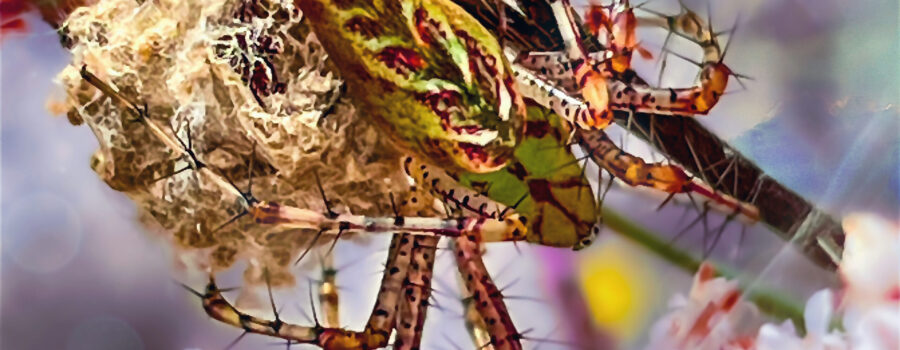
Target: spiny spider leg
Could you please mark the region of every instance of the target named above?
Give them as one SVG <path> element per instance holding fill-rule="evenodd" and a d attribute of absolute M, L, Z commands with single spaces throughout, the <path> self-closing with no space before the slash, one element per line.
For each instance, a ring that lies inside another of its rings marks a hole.
<path fill-rule="evenodd" d="M 444 170 L 425 163 L 411 156 L 407 156 L 403 158 L 402 164 L 403 168 L 407 175 L 413 179 L 415 183 L 420 184 L 424 188 L 431 192 L 440 200 L 452 205 L 456 209 L 461 209 L 475 214 L 481 217 L 490 218 L 498 218 L 498 214 L 495 208 L 490 207 L 497 203 L 486 196 L 472 190 L 459 186 L 454 186 L 455 182 Z"/>
<path fill-rule="evenodd" d="M 424 329 L 424 325 L 433 289 L 431 285 L 436 252 L 440 237 L 424 236 L 414 236 L 413 241 L 413 247 L 410 259 L 410 265 L 401 292 L 398 296 L 398 312 L 395 327 L 397 334 L 393 344 L 394 349 L 406 350 L 419 349 Z M 391 195 L 392 205 L 398 218 L 399 214 L 420 215 L 428 215 L 434 213 L 435 198 L 424 187 L 412 186 L 405 198 L 400 203 L 399 210 L 393 202 L 393 195 Z"/>
<path fill-rule="evenodd" d="M 603 129 L 613 121 L 612 112 L 609 108 L 610 96 L 607 85 L 607 78 L 602 74 L 606 68 L 603 60 L 599 62 L 592 59 L 582 45 L 582 41 L 579 33 L 571 6 L 567 0 L 548 0 L 556 20 L 566 48 L 566 55 L 570 63 L 574 77 L 580 89 L 585 102 L 585 110 L 574 119 L 568 120 L 581 128 L 588 129 Z"/>
<path fill-rule="evenodd" d="M 466 235 L 456 238 L 454 248 L 456 252 L 457 267 L 463 278 L 464 285 L 471 295 L 475 310 L 484 322 L 483 324 L 489 336 L 489 342 L 483 345 L 490 345 L 497 350 L 513 350 L 522 349 L 521 335 L 516 329 L 510 317 L 502 295 L 487 272 L 481 257 L 481 242 L 476 227 L 471 227 L 466 231 Z M 475 326 L 481 326 L 476 321 Z"/>
<path fill-rule="evenodd" d="M 599 165 L 630 186 L 641 186 L 653 188 L 670 194 L 695 192 L 714 202 L 744 216 L 753 221 L 758 220 L 758 211 L 755 207 L 739 201 L 732 197 L 717 192 L 707 185 L 693 181 L 681 168 L 674 165 L 665 165 L 660 163 L 648 164 L 642 159 L 627 153 L 616 146 L 604 133 L 598 132 L 587 133 L 579 131 L 576 136 L 586 153 Z"/>
<path fill-rule="evenodd" d="M 394 343 L 393 349 L 419 349 L 424 329 L 425 321 L 432 290 L 431 286 L 436 249 L 439 237 L 417 236 L 414 239 L 414 244 L 409 271 L 403 290 L 399 297 L 398 312 L 396 323 L 397 336 Z"/>
<path fill-rule="evenodd" d="M 275 202 L 258 200 L 239 190 L 229 179 L 227 185 L 242 198 L 246 209 L 228 221 L 232 222 L 248 214 L 258 224 L 278 225 L 284 228 L 315 229 L 319 231 L 319 236 L 328 232 L 354 231 L 375 233 L 403 231 L 415 235 L 459 237 L 464 227 L 475 222 L 481 227 L 483 235 L 491 242 L 518 240 L 523 239 L 520 234 L 526 230 L 523 224 L 513 214 L 503 220 L 483 217 L 462 217 L 450 219 L 443 219 L 432 217 L 410 216 L 384 217 L 374 217 L 333 212 L 324 213 L 302 208 L 281 205 Z"/>
<path fill-rule="evenodd" d="M 461 274 L 458 274 L 458 281 L 462 287 L 466 296 L 460 300 L 463 307 L 463 315 L 464 325 L 473 343 L 477 346 L 482 346 L 482 348 L 490 348 L 490 335 L 483 317 L 479 313 L 477 309 L 471 292 L 467 286 Z M 451 246 L 456 246 L 452 242 Z"/>
<path fill-rule="evenodd" d="M 398 295 L 403 287 L 407 274 L 413 247 L 413 236 L 406 234 L 396 234 L 392 240 L 390 251 L 377 300 L 364 331 L 358 332 L 339 328 L 325 327 L 320 324 L 313 308 L 315 326 L 301 326 L 281 321 L 277 313 L 275 320 L 268 320 L 243 313 L 226 300 L 216 285 L 212 275 L 204 293 L 192 292 L 196 295 L 200 295 L 204 309 L 209 316 L 219 321 L 242 329 L 248 333 L 261 334 L 288 340 L 292 343 L 313 344 L 327 350 L 336 349 L 374 349 L 387 346 L 396 316 Z"/>
<path fill-rule="evenodd" d="M 566 57 L 570 65 L 551 64 L 551 60 L 543 60 L 544 67 L 531 65 L 531 69 L 542 72 L 554 72 L 548 79 L 567 75 L 574 78 L 584 99 L 585 111 L 562 113 L 568 120 L 582 128 L 602 128 L 608 125 L 609 110 L 618 110 L 677 115 L 686 117 L 707 113 L 717 102 L 724 92 L 729 76 L 743 77 L 730 70 L 722 61 L 724 57 L 713 32 L 691 11 L 672 17 L 677 26 L 669 26 L 667 21 L 663 25 L 678 34 L 694 39 L 704 50 L 704 61 L 697 63 L 701 70 L 699 85 L 688 88 L 655 88 L 642 84 L 633 83 L 626 75 L 634 73 L 626 66 L 627 59 L 614 51 L 603 55 L 604 60 L 598 60 L 580 50 L 577 32 L 571 28 L 570 10 L 565 0 L 552 0 L 551 5 L 565 39 L 569 37 L 577 41 L 567 41 Z M 623 20 L 622 29 L 616 29 L 627 43 L 634 36 L 627 34 L 630 28 L 628 20 Z M 571 80 L 565 78 L 560 86 L 566 88 L 571 84 Z M 539 60 L 522 60 L 520 55 L 519 63 L 534 63 Z M 538 85 L 526 78 L 524 82 L 532 86 Z M 633 10 L 626 7 L 623 13 L 627 15 Z M 699 23 L 700 25 L 688 27 L 687 23 Z"/>
<path fill-rule="evenodd" d="M 640 84 L 626 84 L 617 81 L 610 84 L 611 99 L 614 110 L 619 106 L 630 106 L 637 112 L 658 113 L 688 116 L 695 114 L 707 114 L 725 92 L 729 76 L 734 76 L 740 85 L 745 86 L 740 79 L 748 77 L 735 73 L 723 63 L 728 45 L 725 50 L 721 49 L 717 39 L 720 34 L 713 31 L 709 20 L 705 21 L 682 4 L 682 12 L 672 16 L 663 15 L 647 9 L 643 10 L 654 14 L 660 18 L 638 18 L 639 24 L 661 27 L 669 31 L 663 46 L 663 66 L 665 66 L 665 55 L 672 54 L 693 63 L 701 68 L 699 85 L 694 87 L 670 89 L 653 88 Z M 665 48 L 672 34 L 685 38 L 699 46 L 703 51 L 703 62 L 696 62 Z M 734 33 L 740 17 L 729 32 Z M 628 90 L 629 86 L 635 91 Z"/>
<path fill-rule="evenodd" d="M 512 231 L 525 229 L 523 225 L 515 222 L 509 218 L 502 220 L 473 217 L 464 217 L 452 219 L 442 219 L 431 217 L 402 217 L 402 222 L 399 226 L 393 217 L 372 217 L 348 214 L 340 214 L 332 219 L 314 211 L 295 207 L 283 206 L 273 202 L 262 202 L 250 208 L 251 215 L 257 223 L 266 224 L 276 224 L 286 228 L 324 229 L 328 231 L 335 231 L 341 228 L 352 231 L 375 233 L 397 231 L 409 231 L 410 234 L 431 236 L 435 235 L 457 237 L 462 233 L 462 228 L 469 224 L 477 224 L 481 226 L 486 237 L 486 241 L 493 242 L 521 240 L 520 234 Z"/>
<path fill-rule="evenodd" d="M 631 7 L 628 0 L 614 0 L 610 5 L 606 6 L 591 5 L 587 11 L 585 24 L 593 35 L 599 37 L 604 37 L 607 48 L 612 54 L 611 59 L 606 63 L 611 70 L 621 75 L 631 68 L 631 60 L 633 52 L 637 51 L 645 58 L 652 58 L 652 54 L 639 45 L 635 32 L 637 21 L 634 12 L 635 7 Z"/>

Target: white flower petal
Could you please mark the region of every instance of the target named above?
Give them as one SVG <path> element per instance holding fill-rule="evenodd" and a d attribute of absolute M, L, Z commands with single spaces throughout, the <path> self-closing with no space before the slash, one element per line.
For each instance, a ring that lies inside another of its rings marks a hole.
<path fill-rule="evenodd" d="M 810 297 L 806 304 L 804 312 L 804 318 L 807 331 L 810 335 L 819 336 L 827 334 L 833 311 L 833 294 L 828 288 L 817 292 Z"/>

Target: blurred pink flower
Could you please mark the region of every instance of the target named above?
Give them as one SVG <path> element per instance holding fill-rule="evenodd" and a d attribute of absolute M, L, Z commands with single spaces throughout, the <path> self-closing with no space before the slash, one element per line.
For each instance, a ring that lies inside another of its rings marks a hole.
<path fill-rule="evenodd" d="M 845 285 L 841 306 L 844 312 L 844 328 L 849 336 L 854 349 L 900 349 L 900 223 L 891 222 L 873 214 L 850 214 L 842 222 L 846 237 L 840 272 Z"/>
<path fill-rule="evenodd" d="M 779 325 L 771 324 L 766 324 L 761 327 L 757 336 L 755 350 L 764 350 L 801 349 L 834 350 L 850 349 L 843 334 L 828 331 L 834 309 L 834 297 L 830 290 L 825 289 L 815 293 L 806 303 L 804 314 L 804 321 L 807 332 L 805 337 L 798 336 L 793 324 L 790 320 L 786 321 Z"/>
<path fill-rule="evenodd" d="M 684 349 L 725 349 L 729 350 L 750 349 L 753 343 L 753 335 L 758 324 L 755 320 L 758 313 L 753 305 L 741 300 L 737 282 L 721 278 L 714 278 L 715 272 L 711 264 L 703 263 L 695 275 L 693 285 L 688 297 L 677 295 L 670 301 L 671 312 L 663 317 L 654 324 L 647 349 L 679 350 Z"/>
<path fill-rule="evenodd" d="M 777 325 L 770 323 L 760 326 L 756 333 L 756 314 L 754 306 L 741 300 L 737 282 L 714 277 L 714 270 L 710 264 L 704 263 L 696 274 L 689 297 L 676 296 L 670 304 L 672 311 L 657 321 L 651 332 L 651 341 L 647 348 L 672 350 L 689 349 L 743 349 L 766 350 L 797 349 L 836 350 L 877 350 L 900 349 L 900 225 L 870 214 L 851 214 L 843 221 L 846 237 L 843 256 L 839 271 L 845 286 L 837 299 L 831 290 L 821 290 L 810 297 L 805 306 L 804 315 L 805 335 L 800 336 L 790 320 Z M 843 330 L 830 330 L 836 310 L 843 313 Z"/>
<path fill-rule="evenodd" d="M 870 214 L 851 214 L 844 219 L 843 224 L 846 235 L 843 257 L 839 269 L 844 284 L 839 306 L 830 290 L 823 290 L 816 293 L 807 302 L 804 316 L 807 334 L 800 338 L 789 321 L 779 325 L 767 324 L 761 327 L 756 343 L 756 350 L 781 349 L 811 349 L 834 350 L 843 349 L 866 350 L 900 349 L 900 225 Z M 828 330 L 832 320 L 832 315 L 838 306 L 843 312 L 843 333 Z"/>

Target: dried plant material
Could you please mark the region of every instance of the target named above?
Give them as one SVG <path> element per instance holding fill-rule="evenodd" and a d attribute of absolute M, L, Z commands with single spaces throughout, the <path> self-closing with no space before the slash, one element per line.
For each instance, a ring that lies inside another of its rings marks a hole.
<path fill-rule="evenodd" d="M 137 203 L 145 224 L 159 227 L 169 236 L 181 259 L 216 272 L 244 259 L 249 262 L 245 280 L 261 284 L 263 267 L 269 270 L 274 285 L 294 283 L 289 269 L 315 233 L 256 224 L 246 218 L 216 229 L 242 211 L 241 198 L 219 181 L 211 181 L 190 167 L 191 162 L 166 145 L 144 122 L 136 121 L 125 106 L 115 102 L 82 79 L 79 72 L 83 66 L 138 106 L 146 104 L 150 120 L 170 138 L 184 141 L 210 171 L 234 182 L 245 191 L 252 170 L 253 194 L 258 198 L 301 207 L 326 210 L 315 181 L 317 175 L 336 210 L 369 215 L 390 214 L 388 194 L 402 195 L 408 187 L 398 163 L 399 154 L 371 124 L 357 119 L 351 106 L 339 99 L 341 82 L 328 68 L 324 51 L 301 20 L 303 15 L 288 1 L 145 1 L 105 0 L 73 12 L 61 29 L 73 55 L 73 62 L 57 76 L 67 92 L 66 111 L 73 125 L 86 124 L 98 138 L 99 146 L 90 165 L 110 187 L 126 194 Z"/>

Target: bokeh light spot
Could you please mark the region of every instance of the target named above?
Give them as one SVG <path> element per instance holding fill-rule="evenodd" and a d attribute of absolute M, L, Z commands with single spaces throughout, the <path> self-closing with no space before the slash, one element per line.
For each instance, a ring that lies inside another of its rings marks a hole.
<path fill-rule="evenodd" d="M 5 203 L 3 215 L 3 250 L 17 265 L 26 270 L 38 273 L 48 273 L 53 272 L 67 265 L 78 253 L 82 237 L 82 224 L 77 212 L 70 203 L 56 195 L 45 193 L 38 193 Z"/>
<path fill-rule="evenodd" d="M 647 320 L 654 304 L 652 299 L 656 297 L 654 292 L 653 271 L 641 260 L 646 258 L 638 249 L 628 242 L 615 238 L 611 239 L 607 238 L 599 242 L 597 249 L 592 249 L 581 257 L 579 273 L 579 281 L 592 315 L 596 323 L 619 339 L 628 340 L 632 339 L 640 333 L 644 324 Z"/>

